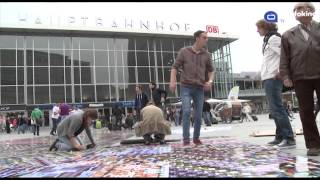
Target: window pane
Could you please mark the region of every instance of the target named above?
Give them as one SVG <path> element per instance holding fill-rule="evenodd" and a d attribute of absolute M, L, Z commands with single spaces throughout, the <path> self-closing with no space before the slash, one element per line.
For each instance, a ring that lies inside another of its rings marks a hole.
<path fill-rule="evenodd" d="M 34 39 L 34 48 L 36 49 L 40 48 L 43 49 L 47 49 L 48 47 L 48 37 L 44 37 L 35 36 L 31 37 Z"/>
<path fill-rule="evenodd" d="M 148 83 L 150 82 L 149 73 L 149 68 L 147 67 L 139 67 L 138 70 L 138 82 L 141 83 Z"/>
<path fill-rule="evenodd" d="M 0 51 L 0 60 L 1 66 L 16 66 L 16 50 L 7 50 L 3 49 L 1 50 Z"/>
<path fill-rule="evenodd" d="M 128 46 L 129 40 L 127 39 L 121 39 L 117 38 L 116 40 L 115 38 L 115 46 L 116 50 L 128 50 Z"/>
<path fill-rule="evenodd" d="M 64 59 L 63 50 L 50 50 L 50 65 L 53 66 L 64 66 Z"/>
<path fill-rule="evenodd" d="M 46 50 L 45 52 L 43 51 L 35 50 L 34 53 L 34 65 L 37 66 L 48 66 L 48 53 Z"/>
<path fill-rule="evenodd" d="M 69 37 L 64 37 L 64 41 L 65 49 L 71 49 L 72 45 L 71 47 L 71 39 L 73 38 Z"/>
<path fill-rule="evenodd" d="M 179 51 L 183 46 L 184 48 L 185 40 L 184 39 L 175 39 L 173 40 L 174 46 L 174 51 Z"/>
<path fill-rule="evenodd" d="M 94 65 L 94 61 L 93 52 L 92 50 L 81 50 L 80 53 L 81 66 L 92 66 Z"/>
<path fill-rule="evenodd" d="M 49 84 L 48 71 L 48 67 L 35 67 L 34 70 L 34 74 L 35 84 Z"/>
<path fill-rule="evenodd" d="M 163 69 L 162 68 L 158 68 L 158 77 L 159 83 L 163 83 L 163 77 L 164 79 L 163 74 L 163 70 L 162 72 Z"/>
<path fill-rule="evenodd" d="M 81 102 L 80 93 L 80 86 L 78 85 L 76 85 L 74 86 L 75 90 L 74 88 L 75 94 L 75 102 Z"/>
<path fill-rule="evenodd" d="M 23 86 L 19 86 L 18 89 L 18 103 L 21 104 L 25 104 L 24 101 L 24 87 Z"/>
<path fill-rule="evenodd" d="M 153 68 L 150 68 L 151 74 L 150 78 L 152 79 L 150 80 L 156 82 L 156 73 L 155 68 L 151 67 Z"/>
<path fill-rule="evenodd" d="M 170 66 L 171 67 L 173 65 L 174 59 L 173 60 L 173 55 L 170 51 L 170 53 L 163 52 L 162 55 L 163 53 L 163 66 Z"/>
<path fill-rule="evenodd" d="M 137 52 L 137 66 L 149 66 L 148 52 Z"/>
<path fill-rule="evenodd" d="M 51 88 L 51 103 L 58 103 L 63 102 L 65 101 L 64 96 L 65 95 L 64 90 L 64 86 L 53 86 L 49 87 Z"/>
<path fill-rule="evenodd" d="M 50 70 L 50 84 L 64 84 L 64 68 L 62 67 L 51 67 Z"/>
<path fill-rule="evenodd" d="M 16 104 L 16 88 L 15 86 L 11 87 L 2 86 L 1 89 L 1 104 Z"/>
<path fill-rule="evenodd" d="M 134 51 L 123 51 L 123 58 L 124 64 L 126 64 L 128 66 L 136 66 L 136 62 L 135 53 Z"/>
<path fill-rule="evenodd" d="M 24 69 L 25 68 L 21 67 L 16 68 L 18 69 L 18 85 L 23 85 L 24 83 Z"/>
<path fill-rule="evenodd" d="M 149 56 L 150 62 L 149 60 L 150 66 L 155 66 L 156 63 L 155 62 L 154 52 L 149 52 Z"/>
<path fill-rule="evenodd" d="M 161 39 L 162 47 L 162 51 L 173 51 L 172 43 L 172 39 Z"/>
<path fill-rule="evenodd" d="M 80 68 L 78 67 L 74 67 L 74 83 L 76 84 L 80 84 Z"/>
<path fill-rule="evenodd" d="M 111 84 L 110 87 L 111 91 L 111 95 L 110 100 L 112 101 L 116 101 L 117 100 L 116 97 L 116 86 L 113 84 Z"/>
<path fill-rule="evenodd" d="M 72 86 L 66 86 L 66 102 L 71 103 L 72 103 Z"/>
<path fill-rule="evenodd" d="M 92 39 L 94 40 L 94 45 L 95 49 L 103 50 L 107 50 L 107 39 L 105 38 L 96 38 Z"/>
<path fill-rule="evenodd" d="M 140 37 L 142 38 L 138 37 L 134 39 L 136 39 L 136 50 L 143 50 L 147 51 L 148 49 L 148 40 L 146 38 Z"/>
<path fill-rule="evenodd" d="M 162 66 L 163 64 L 162 63 L 162 59 L 161 52 L 156 52 L 157 60 L 157 66 Z"/>
<path fill-rule="evenodd" d="M 108 67 L 96 67 L 96 83 L 109 83 L 109 74 Z"/>
<path fill-rule="evenodd" d="M 0 38 L 0 48 L 16 48 L 16 36 L 11 36 L 1 35 Z"/>
<path fill-rule="evenodd" d="M 109 92 L 109 86 L 107 85 L 98 85 L 96 86 L 97 94 L 97 100 L 98 102 L 109 101 L 110 97 Z"/>
<path fill-rule="evenodd" d="M 81 83 L 84 84 L 93 84 L 94 80 L 93 82 L 93 72 L 92 67 L 81 67 Z"/>
<path fill-rule="evenodd" d="M 73 60 L 74 66 L 79 66 L 79 50 L 75 50 L 71 51 L 73 52 Z"/>
<path fill-rule="evenodd" d="M 109 54 L 109 66 L 115 66 L 116 65 L 115 52 L 116 51 L 110 51 L 108 52 Z"/>
<path fill-rule="evenodd" d="M 135 89 L 136 85 L 134 84 L 130 85 L 128 85 L 128 88 L 126 90 L 126 97 L 127 99 L 126 100 L 130 101 L 135 99 Z"/>
<path fill-rule="evenodd" d="M 27 84 L 33 84 L 33 67 L 27 67 Z"/>
<path fill-rule="evenodd" d="M 95 102 L 95 97 L 94 86 L 82 86 L 82 101 L 85 102 Z"/>
<path fill-rule="evenodd" d="M 128 68 L 129 79 L 128 83 L 134 83 L 135 85 L 136 81 L 136 74 L 135 76 L 136 72 L 136 68 L 134 67 L 128 67 L 127 70 Z"/>
<path fill-rule="evenodd" d="M 49 37 L 49 41 L 50 49 L 63 49 L 63 43 L 64 37 Z"/>
<path fill-rule="evenodd" d="M 164 79 L 165 77 L 164 82 L 170 82 L 170 80 L 171 68 L 163 68 L 164 70 Z"/>
<path fill-rule="evenodd" d="M 93 49 L 93 39 L 91 38 L 79 38 L 80 40 L 80 49 Z"/>
<path fill-rule="evenodd" d="M 17 62 L 18 64 L 16 65 L 20 66 L 24 66 L 24 54 L 23 50 L 17 50 Z"/>
<path fill-rule="evenodd" d="M 26 50 L 26 54 L 27 58 L 26 56 L 27 63 L 27 66 L 33 66 L 33 51 L 31 50 Z"/>
<path fill-rule="evenodd" d="M 108 52 L 106 51 L 95 51 L 95 65 L 98 66 L 108 66 Z"/>
<path fill-rule="evenodd" d="M 123 66 L 122 53 L 121 51 L 117 51 L 115 52 L 116 58 L 116 66 Z"/>
<path fill-rule="evenodd" d="M 49 103 L 49 87 L 47 86 L 35 86 L 35 104 L 42 104 Z"/>
<path fill-rule="evenodd" d="M 1 67 L 1 85 L 16 85 L 16 68 L 14 67 Z"/>
<path fill-rule="evenodd" d="M 70 67 L 66 67 L 65 70 L 65 76 L 66 84 L 71 84 L 71 68 Z"/>
<path fill-rule="evenodd" d="M 30 104 L 34 104 L 33 97 L 33 87 L 32 86 L 28 86 L 27 89 L 27 103 Z"/>
<path fill-rule="evenodd" d="M 65 55 L 65 61 L 64 59 L 65 66 L 71 66 L 71 51 L 67 50 L 64 51 Z"/>

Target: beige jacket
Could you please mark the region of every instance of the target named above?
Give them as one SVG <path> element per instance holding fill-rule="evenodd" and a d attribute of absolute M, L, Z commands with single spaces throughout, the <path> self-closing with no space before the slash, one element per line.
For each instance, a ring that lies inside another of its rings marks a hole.
<path fill-rule="evenodd" d="M 138 123 L 135 129 L 136 136 L 140 137 L 140 136 L 151 133 L 149 134 L 157 133 L 166 135 L 171 134 L 170 123 L 164 119 L 162 110 L 156 106 L 152 105 L 148 105 L 142 109 L 141 112 L 142 121 Z"/>

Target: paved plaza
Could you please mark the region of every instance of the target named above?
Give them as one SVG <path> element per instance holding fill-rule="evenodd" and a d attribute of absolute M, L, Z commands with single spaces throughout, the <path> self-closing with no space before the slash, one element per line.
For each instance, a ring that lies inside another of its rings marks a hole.
<path fill-rule="evenodd" d="M 39 136 L 35 136 L 29 132 L 25 134 L 18 134 L 14 132 L 10 134 L 0 133 L 0 149 L 0 177 L 318 177 L 320 173 L 320 157 L 306 156 L 306 151 L 303 135 L 296 135 L 297 146 L 293 149 L 282 149 L 266 146 L 267 142 L 273 140 L 274 136 L 260 137 L 251 137 L 250 134 L 254 131 L 274 130 L 275 126 L 273 120 L 268 119 L 268 115 L 258 115 L 259 121 L 240 123 L 236 120 L 230 124 L 216 124 L 209 127 L 202 126 L 201 133 L 203 145 L 196 146 L 192 143 L 188 146 L 182 146 L 181 141 L 171 142 L 164 145 L 154 144 L 148 146 L 141 144 L 121 145 L 119 141 L 127 139 L 138 139 L 131 130 L 115 131 L 109 131 L 105 129 L 93 129 L 93 134 L 97 144 L 96 148 L 80 152 L 49 152 L 48 147 L 57 136 L 49 136 L 49 128 L 42 128 Z M 182 136 L 182 128 L 172 125 L 172 135 L 167 136 L 166 139 L 175 140 L 180 140 Z M 291 124 L 294 128 L 301 129 L 301 123 L 297 113 Z M 84 132 L 80 136 L 85 142 L 89 142 Z M 192 135 L 193 128 L 190 129 Z"/>

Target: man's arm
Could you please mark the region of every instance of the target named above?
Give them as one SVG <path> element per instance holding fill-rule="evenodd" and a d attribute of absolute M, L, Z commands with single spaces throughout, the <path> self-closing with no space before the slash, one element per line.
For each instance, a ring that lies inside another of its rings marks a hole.
<path fill-rule="evenodd" d="M 177 57 L 174 64 L 172 65 L 170 77 L 170 81 L 169 88 L 171 91 L 171 92 L 175 92 L 176 88 L 176 77 L 178 68 L 182 66 L 183 64 L 184 56 L 183 58 L 183 53 L 182 53 L 184 49 L 183 47 L 178 53 Z"/>
<path fill-rule="evenodd" d="M 205 83 L 204 88 L 205 91 L 209 91 L 211 88 L 214 78 L 214 73 L 212 72 L 208 72 L 208 81 Z"/>
<path fill-rule="evenodd" d="M 170 79 L 170 83 L 169 87 L 172 93 L 173 92 L 174 92 L 176 88 L 176 78 L 177 70 L 174 68 L 172 68 L 171 71 Z"/>
<path fill-rule="evenodd" d="M 288 40 L 285 34 L 284 34 L 281 39 L 281 45 L 280 62 L 279 71 L 281 76 L 284 81 L 284 85 L 288 87 L 291 87 L 292 85 L 292 81 L 290 75 L 290 52 Z"/>
<path fill-rule="evenodd" d="M 91 143 L 91 144 L 95 145 L 95 143 L 92 136 L 91 131 L 89 127 L 88 127 L 84 130 L 86 130 L 86 133 Z"/>

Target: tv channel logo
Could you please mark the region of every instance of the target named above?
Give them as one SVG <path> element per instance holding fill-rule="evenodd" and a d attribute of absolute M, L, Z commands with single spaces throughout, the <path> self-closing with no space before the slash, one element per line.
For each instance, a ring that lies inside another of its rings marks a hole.
<path fill-rule="evenodd" d="M 272 11 L 269 11 L 264 14 L 264 18 L 266 21 L 275 23 L 278 22 L 278 16 L 276 12 Z"/>

